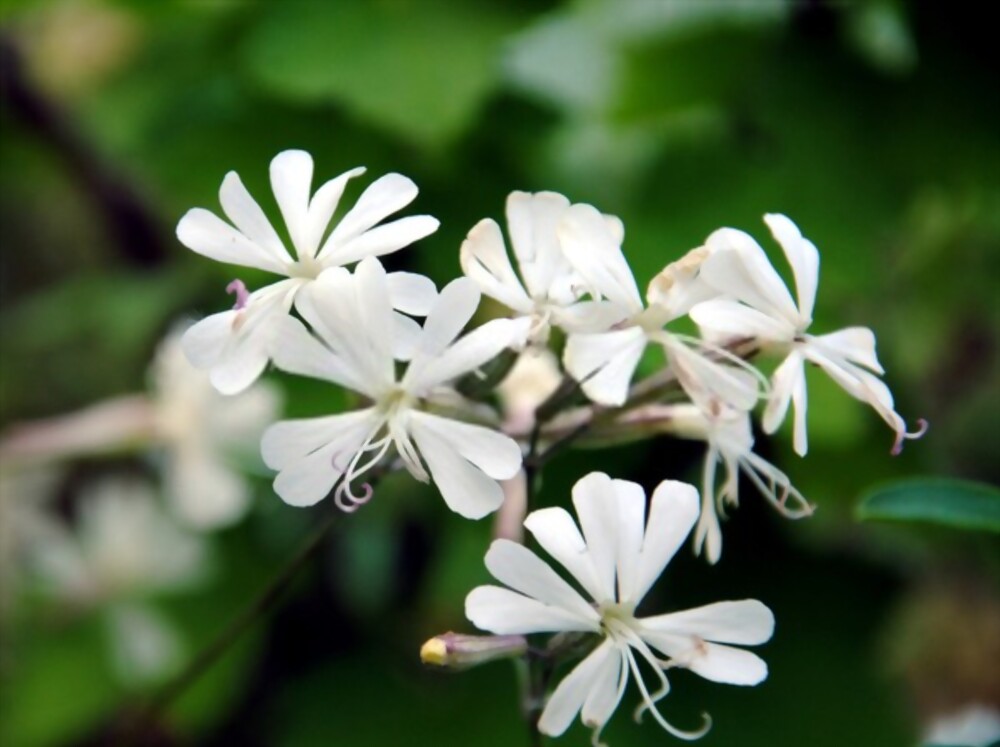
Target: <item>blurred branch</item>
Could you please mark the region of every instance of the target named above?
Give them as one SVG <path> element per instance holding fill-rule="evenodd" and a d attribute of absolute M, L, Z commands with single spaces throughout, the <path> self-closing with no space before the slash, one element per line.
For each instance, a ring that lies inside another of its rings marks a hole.
<path fill-rule="evenodd" d="M 274 608 L 281 599 L 289 584 L 299 572 L 320 550 L 327 535 L 343 514 L 331 509 L 329 513 L 284 566 L 253 601 L 229 622 L 210 643 L 199 652 L 186 668 L 164 686 L 135 717 L 127 720 L 114 743 L 126 745 L 143 744 L 145 736 L 154 729 L 159 719 L 172 703 L 200 678 L 207 671 L 262 617 Z"/>
<path fill-rule="evenodd" d="M 0 105 L 5 113 L 28 129 L 49 147 L 64 164 L 103 216 L 108 228 L 115 240 L 120 255 L 134 265 L 149 266 L 161 262 L 167 255 L 163 226 L 155 212 L 136 188 L 102 159 L 71 124 L 69 116 L 32 84 L 25 72 L 21 55 L 9 35 L 0 33 Z"/>

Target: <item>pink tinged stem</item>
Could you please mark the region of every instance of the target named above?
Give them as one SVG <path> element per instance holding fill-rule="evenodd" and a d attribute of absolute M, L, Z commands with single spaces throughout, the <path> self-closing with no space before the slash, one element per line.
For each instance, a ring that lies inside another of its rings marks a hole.
<path fill-rule="evenodd" d="M 242 280 L 238 279 L 232 280 L 225 288 L 227 294 L 235 294 L 236 298 L 236 302 L 233 308 L 235 310 L 241 310 L 246 307 L 250 294 Z"/>
<path fill-rule="evenodd" d="M 896 439 L 890 453 L 894 456 L 898 456 L 902 451 L 904 440 L 915 440 L 924 436 L 929 428 L 929 422 L 925 419 L 921 417 L 918 421 L 918 427 L 916 431 L 912 432 L 907 432 L 905 428 L 897 432 Z"/>

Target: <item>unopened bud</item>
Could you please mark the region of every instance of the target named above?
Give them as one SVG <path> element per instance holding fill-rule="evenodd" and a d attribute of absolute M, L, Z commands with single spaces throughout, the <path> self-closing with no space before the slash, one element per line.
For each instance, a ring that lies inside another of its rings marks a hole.
<path fill-rule="evenodd" d="M 508 635 L 488 636 L 466 635 L 449 632 L 430 639 L 421 646 L 420 653 L 421 661 L 425 664 L 455 670 L 462 670 L 495 660 L 520 657 L 527 652 L 528 646 L 526 638 L 520 635 Z"/>

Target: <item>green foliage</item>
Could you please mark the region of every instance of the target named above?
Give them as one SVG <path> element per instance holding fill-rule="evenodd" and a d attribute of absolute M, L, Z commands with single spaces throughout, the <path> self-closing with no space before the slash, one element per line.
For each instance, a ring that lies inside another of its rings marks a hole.
<path fill-rule="evenodd" d="M 273 4 L 246 40 L 243 51 L 246 68 L 252 79 L 277 96 L 305 103 L 339 102 L 364 121 L 424 145 L 442 146 L 467 130 L 498 80 L 497 55 L 502 41 L 514 24 L 501 5 L 478 3 L 417 2 L 398 0 L 385 2 L 285 3 Z"/>
<path fill-rule="evenodd" d="M 391 169 L 412 176 L 422 191 L 412 210 L 441 218 L 441 230 L 389 261 L 446 282 L 458 272 L 457 251 L 465 232 L 483 216 L 503 220 L 503 199 L 510 189 L 555 189 L 624 218 L 626 254 L 641 285 L 723 223 L 751 232 L 787 271 L 759 216 L 774 209 L 790 214 L 822 251 L 816 332 L 871 325 L 901 413 L 929 418 L 935 428 L 894 460 L 882 421 L 823 375 L 809 374 L 810 455 L 802 461 L 791 452 L 788 426 L 757 444 L 820 509 L 808 522 L 783 522 L 749 491 L 726 522 L 726 556 L 711 570 L 681 549 L 676 576 L 661 588 L 665 610 L 716 599 L 707 589 L 766 599 L 779 616 L 777 637 L 762 651 L 772 675 L 759 689 L 725 688 L 677 672 L 666 710 L 684 726 L 710 710 L 717 723 L 703 744 L 911 745 L 919 727 L 903 704 L 911 694 L 883 675 L 886 653 L 875 643 L 887 606 L 898 594 L 901 550 L 882 538 L 893 529 L 851 521 L 858 486 L 926 471 L 999 481 L 994 451 L 1000 318 L 994 298 L 1000 248 L 1000 120 L 991 68 L 970 21 L 930 5 L 755 2 L 373 0 L 199 3 L 128 0 L 51 3 L 5 0 L 0 15 L 25 59 L 25 71 L 92 157 L 124 177 L 162 226 L 167 255 L 158 266 L 136 270 L 66 154 L 44 128 L 0 110 L 0 220 L 3 225 L 0 423 L 69 411 L 117 392 L 140 391 L 155 342 L 178 316 L 228 308 L 222 288 L 235 275 L 256 288 L 264 276 L 191 257 L 169 234 L 179 215 L 194 205 L 218 211 L 218 183 L 233 168 L 272 217 L 266 162 L 285 147 L 313 152 L 318 182 L 359 164 L 370 167 L 364 183 Z M 389 479 L 331 547 L 327 563 L 302 578 L 286 607 L 222 660 L 172 711 L 168 724 L 186 741 L 233 719 L 272 744 L 516 744 L 524 738 L 513 678 L 503 665 L 450 678 L 417 669 L 419 637 L 466 626 L 461 601 L 472 586 L 489 581 L 482 558 L 491 536 L 490 520 L 465 523 L 448 513 L 432 490 L 402 475 Z M 15 616 L 0 642 L 0 743 L 18 746 L 78 742 L 114 713 L 127 697 L 110 672 L 103 630 L 93 615 L 64 628 L 26 625 Z M 258 505 L 247 523 L 210 539 L 222 560 L 209 586 L 161 604 L 193 652 L 239 610 L 308 533 L 318 514 L 283 506 L 263 482 Z M 983 483 L 909 478 L 869 492 L 856 514 L 869 522 L 919 522 L 984 531 L 946 550 L 966 562 L 998 529 L 997 492 Z M 560 505 L 583 470 L 598 469 L 651 484 L 666 476 L 698 481 L 702 447 L 665 440 L 611 451 L 564 452 L 546 469 L 541 504 Z M 269 374 L 285 390 L 288 417 L 333 413 L 353 404 L 330 384 Z M 663 743 L 656 726 L 635 727 L 622 710 L 607 734 L 612 745 Z M 325 618 L 299 640 L 272 638 L 288 624 L 332 607 L 337 629 Z M 280 644 L 301 657 L 288 672 L 268 658 Z M 125 24 L 90 27 L 84 20 L 109 9 Z M 944 550 L 930 542 L 922 557 L 932 569 Z M 584 743 L 589 734 L 576 724 L 563 743 Z M 72 5 L 70 35 L 56 23 Z M 316 606 L 298 612 L 299 595 Z M 643 365 L 663 363 L 657 350 Z"/>
<path fill-rule="evenodd" d="M 946 478 L 923 477 L 896 481 L 870 490 L 859 502 L 856 513 L 859 519 L 866 520 L 917 522 L 928 522 L 961 529 L 1000 532 L 1000 490 L 984 483 Z"/>

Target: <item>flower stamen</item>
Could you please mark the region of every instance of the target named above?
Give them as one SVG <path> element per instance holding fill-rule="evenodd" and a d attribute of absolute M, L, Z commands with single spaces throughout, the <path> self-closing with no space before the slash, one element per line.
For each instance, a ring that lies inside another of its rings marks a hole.
<path fill-rule="evenodd" d="M 226 293 L 231 295 L 235 293 L 236 301 L 233 310 L 242 310 L 247 306 L 250 294 L 246 286 L 243 281 L 237 278 L 231 281 L 225 288 Z"/>
<path fill-rule="evenodd" d="M 929 422 L 923 418 L 919 418 L 917 430 L 912 432 L 907 432 L 905 428 L 897 432 L 895 441 L 890 453 L 894 456 L 898 456 L 902 451 L 904 440 L 914 440 L 919 439 L 925 435 L 929 428 Z"/>

